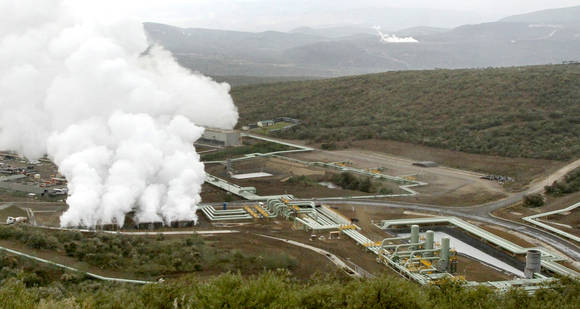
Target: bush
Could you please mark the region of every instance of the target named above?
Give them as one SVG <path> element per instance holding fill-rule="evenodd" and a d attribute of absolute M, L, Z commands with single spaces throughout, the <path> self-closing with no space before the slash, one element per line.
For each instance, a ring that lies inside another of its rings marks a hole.
<path fill-rule="evenodd" d="M 524 207 L 535 208 L 540 207 L 544 205 L 544 199 L 542 195 L 540 194 L 530 194 L 532 195 L 528 195 L 524 196 L 523 201 L 523 205 Z"/>
<path fill-rule="evenodd" d="M 359 191 L 363 192 L 370 193 L 376 192 L 375 186 L 373 184 L 370 177 L 366 177 L 361 180 L 349 172 L 345 172 L 334 176 L 332 180 L 336 184 L 344 189 Z"/>
<path fill-rule="evenodd" d="M 321 145 L 321 149 L 326 150 L 336 150 L 337 148 L 337 144 L 335 142 L 331 142 L 329 143 L 322 143 Z"/>
<path fill-rule="evenodd" d="M 549 186 L 545 186 L 545 194 L 552 196 L 560 196 L 580 191 L 580 168 L 576 168 L 570 172 L 564 177 L 564 181 L 561 182 L 555 181 Z"/>
<path fill-rule="evenodd" d="M 293 176 L 288 179 L 288 183 L 293 184 L 297 184 L 305 186 L 313 186 L 318 184 L 317 180 L 314 179 L 304 175 L 300 175 L 302 176 Z"/>

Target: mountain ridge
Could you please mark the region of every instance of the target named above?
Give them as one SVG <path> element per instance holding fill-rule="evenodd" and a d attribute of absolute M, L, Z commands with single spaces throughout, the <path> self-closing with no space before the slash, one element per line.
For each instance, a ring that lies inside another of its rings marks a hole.
<path fill-rule="evenodd" d="M 399 70 L 414 70 L 444 68 L 451 69 L 551 64 L 580 60 L 580 25 L 565 23 L 570 15 L 580 17 L 580 6 L 571 8 L 569 13 L 564 9 L 542 11 L 508 17 L 495 22 L 465 25 L 450 29 L 427 27 L 415 27 L 379 35 L 379 31 L 359 26 L 341 26 L 319 29 L 305 27 L 289 32 L 268 31 L 260 32 L 248 32 L 193 28 L 180 28 L 161 24 L 145 23 L 145 28 L 151 41 L 168 48 L 183 66 L 209 75 L 228 76 L 296 76 L 333 77 Z M 552 20 L 564 15 L 563 22 L 558 24 L 526 23 L 522 21 Z M 396 43 L 406 41 L 417 41 L 417 43 Z"/>

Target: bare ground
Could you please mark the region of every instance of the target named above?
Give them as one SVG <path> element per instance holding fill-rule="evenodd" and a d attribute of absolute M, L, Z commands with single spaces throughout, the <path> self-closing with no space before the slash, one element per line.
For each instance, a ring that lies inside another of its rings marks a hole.
<path fill-rule="evenodd" d="M 516 179 L 516 183 L 506 185 L 506 189 L 518 191 L 522 189 L 534 179 L 547 175 L 555 171 L 566 163 L 560 161 L 517 158 L 512 158 L 468 153 L 400 142 L 384 140 L 351 141 L 351 147 L 356 148 L 386 153 L 396 156 L 408 158 L 419 161 L 427 160 L 436 162 L 449 167 L 474 171 L 480 173 L 509 176 Z"/>
<path fill-rule="evenodd" d="M 396 157 L 381 153 L 350 149 L 346 150 L 328 152 L 324 151 L 296 154 L 290 156 L 305 160 L 330 162 L 343 161 L 350 161 L 354 167 L 363 168 L 384 168 L 383 173 L 394 176 L 409 177 L 429 184 L 426 186 L 413 189 L 421 194 L 413 197 L 394 198 L 394 200 L 402 200 L 412 202 L 431 204 L 438 204 L 444 206 L 468 206 L 487 202 L 505 197 L 507 193 L 498 183 L 482 179 L 483 174 L 444 167 L 428 168 L 417 167 L 411 164 L 416 161 L 403 158 Z"/>
<path fill-rule="evenodd" d="M 566 196 L 556 198 L 552 197 L 548 197 L 544 206 L 536 208 L 532 208 L 524 207 L 522 203 L 519 203 L 511 207 L 500 209 L 494 212 L 494 215 L 511 220 L 526 223 L 521 218 L 568 207 L 580 201 L 580 191 Z M 570 233 L 577 236 L 580 236 L 580 208 L 570 213 L 566 213 L 558 215 L 554 215 L 546 218 L 540 218 L 546 223 L 556 223 L 570 225 L 572 228 L 567 228 L 560 225 L 554 224 L 552 226 Z"/>

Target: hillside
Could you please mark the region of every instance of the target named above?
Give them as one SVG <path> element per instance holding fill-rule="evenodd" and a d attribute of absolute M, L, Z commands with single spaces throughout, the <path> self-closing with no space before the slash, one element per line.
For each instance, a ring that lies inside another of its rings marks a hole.
<path fill-rule="evenodd" d="M 580 39 L 580 7 L 535 12 L 506 18 L 496 22 L 468 24 L 451 29 L 420 26 L 397 31 L 392 27 L 383 27 L 385 36 L 413 37 L 418 43 L 399 43 L 395 40 L 383 40 L 371 26 L 349 25 L 338 27 L 317 28 L 301 27 L 289 32 L 266 31 L 258 33 L 191 28 L 186 29 L 153 23 L 145 23 L 145 28 L 151 41 L 169 49 L 183 66 L 211 76 L 257 76 L 268 77 L 291 76 L 310 76 L 333 77 L 374 73 L 397 70 L 413 70 L 443 68 L 451 69 L 553 64 L 579 60 Z M 399 19 L 401 28 L 405 23 Z M 373 25 L 382 25 L 379 21 Z"/>
<path fill-rule="evenodd" d="M 239 87 L 233 89 L 232 94 L 241 114 L 240 125 L 259 120 L 282 116 L 294 117 L 303 121 L 303 125 L 292 131 L 284 133 L 285 137 L 302 139 L 317 142 L 327 142 L 376 138 L 407 142 L 467 152 L 506 156 L 564 160 L 580 156 L 580 65 L 556 65 L 497 69 L 461 70 L 404 71 L 324 80 L 295 82 Z"/>
<path fill-rule="evenodd" d="M 568 7 L 564 8 L 543 10 L 525 14 L 516 15 L 504 18 L 500 21 L 507 22 L 525 23 L 548 24 L 580 24 L 580 20 L 577 18 L 580 14 L 580 6 L 576 6 L 572 7 Z"/>

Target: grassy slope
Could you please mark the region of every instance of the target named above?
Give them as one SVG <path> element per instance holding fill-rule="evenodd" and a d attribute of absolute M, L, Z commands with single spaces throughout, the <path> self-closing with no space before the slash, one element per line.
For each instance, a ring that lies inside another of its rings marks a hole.
<path fill-rule="evenodd" d="M 329 142 L 340 140 L 378 138 L 408 142 L 467 152 L 507 156 L 566 160 L 578 156 L 580 151 L 580 65 L 554 65 L 493 69 L 412 71 L 395 72 L 313 81 L 308 81 L 239 87 L 233 89 L 232 94 L 240 110 L 241 118 L 240 124 L 285 115 L 303 120 L 304 125 L 291 132 L 285 133 L 287 137 Z"/>

